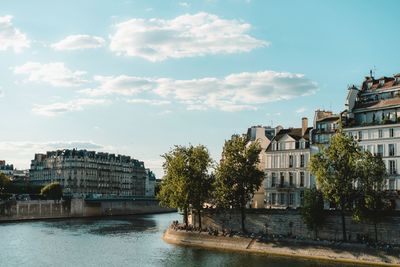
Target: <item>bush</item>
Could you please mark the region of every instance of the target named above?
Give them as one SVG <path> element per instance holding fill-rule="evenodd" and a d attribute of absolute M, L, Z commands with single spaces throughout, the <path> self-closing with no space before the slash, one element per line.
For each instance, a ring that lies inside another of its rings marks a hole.
<path fill-rule="evenodd" d="M 40 194 L 42 197 L 46 199 L 59 200 L 61 199 L 63 194 L 61 185 L 57 182 L 52 182 L 54 183 L 51 183 L 42 188 Z"/>

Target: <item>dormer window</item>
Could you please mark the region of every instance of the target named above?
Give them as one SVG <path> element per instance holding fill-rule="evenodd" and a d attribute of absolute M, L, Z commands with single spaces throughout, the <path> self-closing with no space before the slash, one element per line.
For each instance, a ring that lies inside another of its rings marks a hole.
<path fill-rule="evenodd" d="M 367 83 L 367 87 L 369 90 L 372 86 L 372 81 L 371 81 Z"/>
<path fill-rule="evenodd" d="M 379 84 L 381 87 L 384 86 L 385 82 L 385 80 L 383 79 L 379 81 Z"/>

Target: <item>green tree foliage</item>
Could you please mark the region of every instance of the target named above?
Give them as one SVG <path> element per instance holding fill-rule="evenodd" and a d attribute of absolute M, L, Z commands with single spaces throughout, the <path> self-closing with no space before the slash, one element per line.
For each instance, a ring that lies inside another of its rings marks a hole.
<path fill-rule="evenodd" d="M 46 186 L 42 188 L 40 193 L 42 197 L 46 199 L 59 200 L 62 198 L 63 194 L 61 185 L 57 182 L 52 182 L 54 183 L 47 184 Z"/>
<path fill-rule="evenodd" d="M 326 215 L 324 211 L 324 202 L 322 192 L 317 189 L 318 188 L 313 187 L 313 188 L 305 190 L 304 199 L 304 203 L 301 209 L 301 215 L 304 222 L 307 226 L 309 230 L 314 231 L 316 240 L 318 237 L 318 229 L 324 224 Z"/>
<path fill-rule="evenodd" d="M 357 170 L 357 162 L 360 158 L 360 152 L 356 142 L 352 137 L 345 135 L 340 129 L 331 139 L 330 147 L 322 149 L 322 151 L 312 156 L 309 166 L 309 169 L 316 178 L 318 188 L 320 188 L 325 198 L 336 205 L 341 214 L 343 241 L 347 240 L 346 234 L 345 213 L 346 210 L 351 210 L 354 194 L 354 183 L 356 180 L 358 175 Z"/>
<path fill-rule="evenodd" d="M 184 219 L 186 224 L 188 224 L 187 220 L 188 210 L 191 207 L 197 211 L 198 215 L 199 227 L 201 227 L 201 212 L 204 202 L 209 199 L 212 186 L 212 177 L 209 172 L 212 165 L 212 160 L 206 147 L 201 145 L 195 146 L 190 145 L 189 147 L 177 146 L 169 152 L 163 155 L 165 161 L 163 165 L 165 175 L 162 181 L 160 190 L 157 196 L 161 205 L 174 208 L 182 209 L 184 212 Z"/>
<path fill-rule="evenodd" d="M 368 151 L 362 153 L 361 159 L 358 163 L 359 176 L 357 182 L 357 193 L 355 209 L 353 216 L 353 218 L 357 221 L 374 223 L 375 237 L 375 242 L 378 242 L 377 224 L 384 219 L 385 215 L 389 214 L 390 209 L 390 205 L 385 188 L 386 168 L 381 156 L 374 156 Z"/>
<path fill-rule="evenodd" d="M 216 172 L 215 191 L 215 195 L 218 205 L 219 206 L 227 208 L 236 208 L 241 210 L 241 217 L 242 231 L 245 232 L 245 212 L 246 204 L 251 200 L 252 196 L 260 187 L 264 176 L 263 172 L 258 169 L 257 165 L 259 162 L 259 154 L 261 150 L 260 146 L 257 142 L 247 145 L 247 139 L 243 136 L 235 135 L 229 140 L 225 141 L 222 154 L 222 158 Z"/>
<path fill-rule="evenodd" d="M 0 173 L 0 193 L 2 194 L 6 192 L 8 188 L 11 183 L 11 182 L 10 178 L 3 173 Z"/>
<path fill-rule="evenodd" d="M 11 182 L 10 178 L 3 173 L 0 173 L 0 200 L 5 200 L 11 197 L 11 194 L 9 194 L 9 188 L 11 184 Z"/>

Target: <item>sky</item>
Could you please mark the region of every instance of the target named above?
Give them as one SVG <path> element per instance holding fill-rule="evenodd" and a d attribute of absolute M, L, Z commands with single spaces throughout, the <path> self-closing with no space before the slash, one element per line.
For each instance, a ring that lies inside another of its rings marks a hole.
<path fill-rule="evenodd" d="M 237 133 L 245 133 L 251 125 L 301 127 L 301 117 L 309 117 L 310 125 L 316 108 L 342 112 L 349 84 L 359 85 L 372 68 L 376 77 L 393 75 L 400 72 L 398 57 L 399 50 L 400 2 L 395 0 L 350 0 L 305 1 L 287 0 L 234 0 L 158 1 L 120 0 L 106 1 L 2 0 L 0 4 L 0 112 L 2 119 L 0 134 L 0 157 L 18 168 L 28 168 L 34 154 L 62 148 L 77 148 L 129 155 L 143 161 L 160 179 L 163 173 L 161 156 L 176 145 L 201 144 L 207 146 L 214 160 L 219 161 L 224 141 Z"/>

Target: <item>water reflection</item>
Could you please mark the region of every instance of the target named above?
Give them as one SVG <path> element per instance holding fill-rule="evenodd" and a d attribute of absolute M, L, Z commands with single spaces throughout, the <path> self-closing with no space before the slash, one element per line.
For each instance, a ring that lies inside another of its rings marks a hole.
<path fill-rule="evenodd" d="M 94 219 L 86 218 L 88 219 L 78 219 L 63 221 L 49 221 L 44 223 L 45 227 L 50 228 L 57 228 L 66 231 L 74 232 L 80 234 L 114 235 L 120 235 L 132 233 L 137 232 L 158 232 L 157 224 L 154 218 L 150 216 L 143 216 L 133 215 L 131 216 L 123 216 L 110 218 Z"/>

